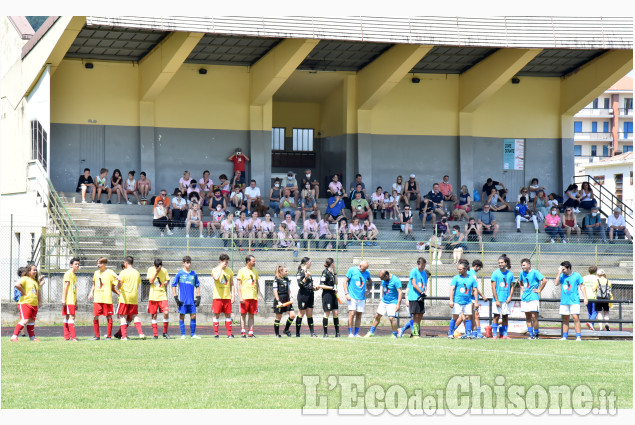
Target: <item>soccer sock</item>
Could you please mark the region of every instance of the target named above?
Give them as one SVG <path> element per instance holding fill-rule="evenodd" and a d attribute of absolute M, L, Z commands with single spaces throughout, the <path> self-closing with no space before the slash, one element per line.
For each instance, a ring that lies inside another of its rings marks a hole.
<path fill-rule="evenodd" d="M 312 317 L 308 317 L 307 320 L 308 326 L 311 334 L 315 333 L 314 332 L 313 318 Z"/>
<path fill-rule="evenodd" d="M 472 336 L 472 321 L 470 320 L 466 320 L 465 323 L 466 334 L 468 337 Z"/>
<path fill-rule="evenodd" d="M 112 317 L 109 317 L 107 323 L 107 337 L 110 338 L 112 337 L 112 333 L 113 323 Z"/>
<path fill-rule="evenodd" d="M 285 327 L 284 331 L 286 332 L 288 331 L 290 327 L 293 322 L 294 321 L 290 318 L 288 318 L 286 324 L 285 323 Z"/>
<path fill-rule="evenodd" d="M 22 331 L 24 327 L 22 324 L 18 323 L 15 328 L 13 336 L 17 338 L 20 334 Z"/>
<path fill-rule="evenodd" d="M 393 331 L 392 333 L 395 337 L 398 336 L 398 331 Z"/>
<path fill-rule="evenodd" d="M 328 324 L 328 319 L 329 318 L 323 317 L 323 322 L 322 320 L 324 333 L 326 336 L 327 332 Z"/>
<path fill-rule="evenodd" d="M 503 336 L 507 336 L 507 329 L 508 325 L 502 325 L 502 334 Z"/>
<path fill-rule="evenodd" d="M 375 326 L 371 326 L 370 330 L 370 334 L 374 334 L 374 333 L 376 329 L 376 328 Z"/>
<path fill-rule="evenodd" d="M 241 330 L 241 335 L 246 335 L 246 331 L 243 327 Z"/>
<path fill-rule="evenodd" d="M 184 336 L 185 334 L 185 324 L 184 320 L 179 320 L 179 324 L 180 330 L 181 335 Z"/>
<path fill-rule="evenodd" d="M 156 337 L 158 337 L 158 325 L 156 320 L 152 320 L 152 327 L 153 335 Z"/>
<path fill-rule="evenodd" d="M 213 325 L 214 335 L 217 336 L 219 335 L 219 324 L 218 319 L 214 318 L 213 321 Z"/>
<path fill-rule="evenodd" d="M 536 336 L 536 338 L 539 334 L 539 328 L 534 328 L 534 336 Z"/>
<path fill-rule="evenodd" d="M 166 333 L 167 335 L 169 324 L 169 320 L 164 318 L 163 321 L 163 333 Z"/>
<path fill-rule="evenodd" d="M 528 327 L 528 332 L 529 336 L 533 336 L 534 335 L 534 331 L 533 327 Z"/>
<path fill-rule="evenodd" d="M 449 323 L 448 334 L 449 335 L 453 335 L 456 323 L 456 320 L 452 319 L 451 319 Z"/>
<path fill-rule="evenodd" d="M 127 326 L 126 324 L 122 324 L 120 327 L 120 333 L 122 337 L 123 338 L 127 338 Z"/>
<path fill-rule="evenodd" d="M 33 339 L 35 337 L 34 328 L 34 324 L 28 324 L 27 322 L 27 327 L 26 325 L 28 335 L 30 339 Z"/>
<path fill-rule="evenodd" d="M 248 334 L 249 336 L 253 336 L 254 333 L 253 330 L 249 330 Z"/>
<path fill-rule="evenodd" d="M 67 319 L 64 319 L 63 324 L 64 339 L 67 340 L 69 339 L 69 332 L 68 323 Z"/>
<path fill-rule="evenodd" d="M 567 339 L 568 337 L 568 332 L 563 332 L 563 334 L 562 334 L 564 339 Z"/>
<path fill-rule="evenodd" d="M 297 316 L 296 321 L 296 335 L 299 336 L 303 318 L 299 316 Z"/>
<path fill-rule="evenodd" d="M 75 330 L 74 319 L 69 319 L 68 324 L 70 336 L 71 339 L 75 339 L 76 337 Z"/>
<path fill-rule="evenodd" d="M 279 335 L 280 320 L 274 320 L 274 327 L 275 335 Z"/>
<path fill-rule="evenodd" d="M 411 328 L 414 322 L 411 318 L 401 329 L 402 333 L 406 333 L 404 332 Z"/>
<path fill-rule="evenodd" d="M 352 327 L 348 327 L 349 334 L 353 334 L 353 328 Z"/>
<path fill-rule="evenodd" d="M 577 333 L 576 331 L 576 338 L 581 338 L 581 333 Z"/>
<path fill-rule="evenodd" d="M 190 319 L 190 326 L 191 336 L 193 336 L 195 335 L 196 327 L 196 320 L 194 319 Z"/>
<path fill-rule="evenodd" d="M 476 331 L 477 336 L 480 336 L 478 337 L 482 336 L 481 327 L 479 326 L 480 327 L 476 327 L 475 331 Z"/>
<path fill-rule="evenodd" d="M 226 318 L 225 320 L 225 324 L 226 330 L 228 336 L 231 335 L 232 329 L 232 321 L 230 318 Z"/>
<path fill-rule="evenodd" d="M 337 335 L 339 332 L 339 317 L 334 317 L 333 320 L 335 331 Z"/>
<path fill-rule="evenodd" d="M 140 321 L 135 321 L 134 324 L 137 331 L 140 336 L 144 334 L 143 333 Z"/>
<path fill-rule="evenodd" d="M 420 325 L 419 324 L 413 323 L 412 328 L 412 335 L 415 336 L 419 336 L 420 329 Z"/>
<path fill-rule="evenodd" d="M 497 319 L 495 319 L 491 326 L 492 328 L 492 335 L 493 337 L 497 337 L 498 335 L 498 326 L 499 326 L 496 320 Z"/>
<path fill-rule="evenodd" d="M 359 335 L 359 327 L 355 327 L 354 330 L 354 335 Z"/>
<path fill-rule="evenodd" d="M 99 322 L 98 320 L 93 320 L 93 324 L 95 337 L 99 338 L 100 337 Z"/>

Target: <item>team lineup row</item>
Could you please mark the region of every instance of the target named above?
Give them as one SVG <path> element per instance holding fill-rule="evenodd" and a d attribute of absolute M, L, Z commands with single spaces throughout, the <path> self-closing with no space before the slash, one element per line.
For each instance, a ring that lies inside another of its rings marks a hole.
<path fill-rule="evenodd" d="M 311 273 L 311 258 L 303 257 L 296 274 L 298 286 L 297 301 L 291 297 L 288 270 L 283 264 L 276 267 L 273 286 L 275 319 L 274 324 L 275 335 L 281 338 L 280 327 L 283 314 L 288 314 L 283 333 L 291 337 L 290 327 L 295 320 L 296 337 L 300 336 L 303 319 L 306 315 L 310 336 L 316 337 L 313 319 L 314 293 L 322 289 L 323 325 L 324 337 L 328 337 L 328 319 L 332 313 L 336 337 L 340 337 L 338 311 L 343 300 L 339 297 L 334 260 L 327 257 L 321 276 L 315 280 Z M 106 339 L 112 339 L 113 293 L 118 295 L 117 315 L 121 323 L 115 337 L 127 341 L 127 327 L 133 323 L 141 339 L 145 339 L 138 312 L 138 292 L 142 282 L 140 273 L 134 268 L 134 258 L 127 256 L 119 274 L 107 268 L 108 258 L 99 258 L 88 299 L 93 301 L 94 340 L 100 340 L 99 316 L 105 316 L 107 321 Z M 219 319 L 224 314 L 227 338 L 232 338 L 232 304 L 239 298 L 241 333 L 242 338 L 254 338 L 254 316 L 258 311 L 258 303 L 263 301 L 253 254 L 245 257 L 245 266 L 235 275 L 228 266 L 229 256 L 221 253 L 218 265 L 212 270 L 213 286 L 213 326 L 215 338 L 219 338 Z M 190 315 L 190 338 L 201 339 L 196 333 L 196 314 L 201 298 L 199 277 L 191 267 L 191 258 L 185 255 L 182 267 L 171 280 L 160 259 L 156 259 L 146 273 L 150 288 L 147 312 L 152 316 L 153 338 L 158 339 L 158 315 L 163 314 L 163 337 L 169 339 L 168 284 L 178 308 L 181 339 L 185 339 L 185 316 Z M 498 269 L 491 274 L 493 322 L 489 330 L 494 338 L 508 339 L 507 330 L 512 294 L 516 284 L 522 289 L 521 309 L 525 314 L 530 339 L 539 337 L 538 313 L 540 294 L 548 280 L 538 271 L 533 269 L 528 258 L 521 260 L 522 270 L 516 280 L 511 270 L 511 259 L 504 254 L 498 258 Z M 412 328 L 411 337 L 418 337 L 425 308 L 424 301 L 428 291 L 429 272 L 424 258 L 420 257 L 409 275 L 407 288 L 404 293 L 401 280 L 386 269 L 380 271 L 381 299 L 367 337 L 373 336 L 382 316 L 388 316 L 394 337 L 400 337 L 406 329 Z M 463 258 L 457 265 L 458 273 L 450 283 L 449 306 L 452 311 L 447 337 L 454 338 L 455 329 L 464 321 L 466 331 L 464 338 L 483 338 L 479 317 L 479 299 L 488 300 L 478 288 L 477 274 L 483 267 L 481 260 L 474 260 L 471 265 Z M 10 341 L 18 341 L 18 336 L 25 326 L 32 341 L 37 341 L 34 329 L 44 278 L 39 276 L 36 266 L 28 265 L 22 269 L 15 287 L 20 317 Z M 343 287 L 348 309 L 348 337 L 358 337 L 362 316 L 372 283 L 367 261 L 361 261 L 359 265 L 348 268 Z M 577 340 L 581 338 L 579 288 L 582 292 L 584 305 L 589 302 L 581 274 L 572 271 L 571 262 L 563 261 L 554 284 L 561 285 L 560 313 L 563 319 L 563 340 L 568 337 L 569 317 L 573 316 Z M 70 262 L 70 268 L 64 275 L 62 307 L 65 340 L 77 341 L 74 323 L 77 300 L 77 273 L 81 261 L 74 257 Z M 396 318 L 404 300 L 412 319 L 398 331 Z M 293 303 L 298 302 L 298 315 L 294 310 Z"/>

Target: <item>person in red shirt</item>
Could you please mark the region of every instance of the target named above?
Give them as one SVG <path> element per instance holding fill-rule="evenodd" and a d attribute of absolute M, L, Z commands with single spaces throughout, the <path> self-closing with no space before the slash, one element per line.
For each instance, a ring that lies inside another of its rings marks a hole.
<path fill-rule="evenodd" d="M 234 163 L 234 175 L 237 171 L 241 171 L 241 177 L 240 184 L 243 185 L 245 184 L 245 163 L 251 160 L 243 153 L 240 148 L 237 148 L 234 154 L 227 158 Z"/>

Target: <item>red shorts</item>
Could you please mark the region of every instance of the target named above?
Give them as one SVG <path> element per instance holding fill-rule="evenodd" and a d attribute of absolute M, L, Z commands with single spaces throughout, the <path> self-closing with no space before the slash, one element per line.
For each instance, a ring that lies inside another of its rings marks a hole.
<path fill-rule="evenodd" d="M 62 314 L 65 315 L 75 315 L 75 311 L 76 307 L 75 305 L 71 305 L 63 304 L 62 309 Z"/>
<path fill-rule="evenodd" d="M 212 309 L 214 314 L 220 314 L 222 313 L 227 314 L 231 314 L 232 312 L 232 307 L 231 300 L 229 299 L 213 299 Z"/>
<path fill-rule="evenodd" d="M 169 312 L 168 300 L 163 300 L 161 301 L 149 301 L 148 304 L 147 312 L 150 314 L 157 314 L 157 311 L 161 313 L 165 313 Z"/>
<path fill-rule="evenodd" d="M 29 304 L 18 304 L 20 316 L 21 320 L 27 319 L 31 319 L 35 320 L 36 316 L 37 316 L 38 308 L 37 306 L 33 306 Z"/>
<path fill-rule="evenodd" d="M 356 213 L 356 217 L 360 219 L 364 219 L 368 218 L 369 214 L 368 212 L 365 212 L 357 214 Z"/>
<path fill-rule="evenodd" d="M 254 314 L 258 313 L 257 300 L 253 299 L 248 299 L 246 300 L 242 300 L 245 302 L 240 303 L 240 313 L 243 314 Z"/>
<path fill-rule="evenodd" d="M 137 304 L 131 305 L 133 304 L 125 304 L 121 303 L 118 305 L 117 314 L 120 316 L 128 316 L 137 315 L 138 313 L 138 306 Z"/>
<path fill-rule="evenodd" d="M 114 313 L 112 304 L 100 303 L 94 303 L 93 308 L 93 315 L 94 317 L 101 316 L 112 316 Z"/>

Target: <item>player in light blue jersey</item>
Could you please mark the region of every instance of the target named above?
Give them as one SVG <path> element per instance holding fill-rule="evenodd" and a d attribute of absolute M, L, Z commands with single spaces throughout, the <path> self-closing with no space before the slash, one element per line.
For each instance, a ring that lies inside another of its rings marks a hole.
<path fill-rule="evenodd" d="M 414 315 L 410 312 L 410 319 L 403 327 L 398 330 L 398 338 L 402 337 L 405 332 L 409 329 L 413 328 L 414 322 Z M 412 276 L 413 270 L 417 270 L 421 267 L 425 267 L 426 261 L 422 256 L 417 261 L 418 267 L 410 271 Z M 407 300 L 410 300 L 410 288 L 412 283 L 412 279 L 413 278 L 409 277 L 409 284 L 406 288 L 406 292 L 404 296 Z M 430 282 L 431 276 L 431 272 L 427 269 L 423 269 L 422 273 L 425 273 L 425 278 L 426 282 Z M 429 285 L 425 284 L 424 295 L 427 295 L 428 286 Z M 415 337 L 414 336 L 411 332 L 411 337 Z M 420 297 L 418 293 L 417 298 Z M 420 328 L 419 330 L 419 337 L 420 335 Z"/>
<path fill-rule="evenodd" d="M 558 275 L 555 282 L 556 286 L 562 285 L 561 292 L 561 296 L 560 315 L 562 316 L 563 326 L 562 325 L 563 333 L 562 340 L 568 340 L 569 322 L 569 315 L 573 316 L 576 334 L 576 340 L 581 342 L 581 327 L 579 318 L 580 310 L 579 288 L 581 287 L 584 300 L 585 307 L 588 303 L 586 292 L 581 275 L 576 272 L 572 272 L 572 264 L 568 261 L 563 261 L 560 266 Z"/>
<path fill-rule="evenodd" d="M 181 335 L 181 339 L 185 339 L 185 325 L 184 321 L 186 313 L 190 315 L 190 330 L 192 339 L 201 339 L 195 334 L 196 326 L 196 307 L 198 307 L 201 299 L 200 284 L 197 274 L 191 268 L 191 259 L 188 255 L 183 258 L 183 269 L 178 272 L 174 277 L 172 281 L 172 291 L 175 301 L 179 308 L 179 323 Z M 177 286 L 178 288 L 178 296 L 177 293 Z M 196 298 L 194 295 L 196 291 Z"/>
<path fill-rule="evenodd" d="M 522 273 L 521 271 L 518 281 L 522 289 L 521 300 L 521 310 L 526 314 L 526 322 L 528 330 L 528 339 L 537 339 L 539 336 L 538 318 L 540 294 L 548 280 L 537 270 L 533 270 L 529 259 L 525 258 L 521 260 Z"/>
<path fill-rule="evenodd" d="M 396 317 L 398 314 L 400 308 L 403 295 L 401 280 L 386 270 L 381 270 L 379 274 L 381 281 L 382 298 L 377 309 L 376 314 L 369 332 L 364 337 L 372 337 L 383 315 L 385 315 L 389 318 L 392 328 L 393 337 L 397 339 L 397 328 Z"/>
<path fill-rule="evenodd" d="M 493 298 L 495 302 L 492 305 L 493 320 L 492 325 L 493 332 L 492 338 L 497 340 L 497 335 L 499 324 L 499 320 L 502 315 L 502 322 L 500 328 L 501 339 L 511 339 L 507 336 L 508 316 L 510 312 L 509 302 L 511 301 L 514 284 L 514 278 L 513 273 L 509 270 L 511 267 L 511 260 L 503 253 L 498 260 L 499 269 L 493 272 L 491 279 Z"/>
<path fill-rule="evenodd" d="M 477 283 L 473 276 L 468 276 L 467 272 L 469 268 L 469 262 L 464 259 L 460 259 L 457 268 L 459 274 L 453 277 L 450 287 L 449 304 L 452 311 L 452 318 L 450 321 L 448 332 L 448 338 L 454 339 L 454 335 L 456 321 L 462 313 L 465 317 L 466 338 L 472 339 L 472 325 L 471 321 L 472 309 L 472 296 L 476 297 Z"/>
<path fill-rule="evenodd" d="M 358 267 L 351 267 L 346 274 L 346 282 L 344 286 L 346 298 L 348 303 L 349 316 L 348 319 L 349 337 L 359 337 L 359 328 L 361 323 L 361 319 L 365 306 L 366 297 L 370 290 L 370 286 L 372 282 L 371 276 L 368 270 L 368 261 L 361 261 Z"/>
<path fill-rule="evenodd" d="M 478 298 L 474 298 L 472 295 L 473 310 L 472 333 L 475 338 L 484 338 L 484 337 L 481 331 L 479 310 L 480 304 L 479 306 Z M 468 270 L 467 275 L 474 277 L 478 284 L 478 278 L 477 273 L 483 268 L 483 264 L 481 260 L 475 259 L 477 260 L 473 260 L 471 269 Z M 481 291 L 477 285 L 477 294 L 483 301 L 487 301 L 488 299 Z M 464 315 L 461 315 L 456 322 L 455 327 L 458 328 L 464 319 Z"/>

